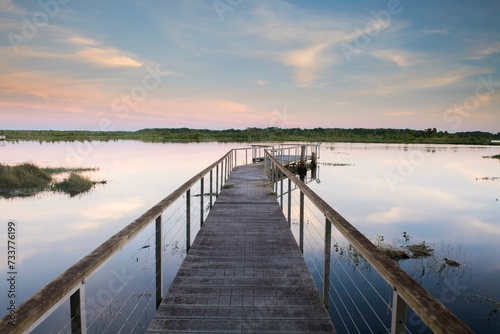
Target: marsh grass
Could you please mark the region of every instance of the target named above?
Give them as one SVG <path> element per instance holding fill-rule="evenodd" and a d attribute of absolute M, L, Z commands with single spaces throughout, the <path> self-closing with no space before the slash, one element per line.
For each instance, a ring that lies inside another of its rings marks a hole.
<path fill-rule="evenodd" d="M 92 189 L 92 187 L 97 183 L 84 176 L 83 176 L 75 172 L 71 172 L 68 178 L 60 182 L 57 182 L 52 185 L 52 190 L 61 192 L 69 194 L 72 197 L 87 192 Z"/>
<path fill-rule="evenodd" d="M 91 180 L 87 177 L 78 174 L 79 172 L 88 171 L 96 171 L 96 168 L 73 168 L 69 169 L 60 167 L 56 168 L 42 168 L 33 163 L 29 162 L 14 166 L 0 164 L 0 197 L 8 198 L 17 197 L 26 197 L 33 196 L 39 193 L 47 190 L 64 192 L 72 196 L 88 191 L 97 183 L 105 183 L 104 181 L 96 182 Z M 54 182 L 54 175 L 70 172 L 69 177 L 59 182 Z"/>
<path fill-rule="evenodd" d="M 496 154 L 498 155 L 487 156 L 483 156 L 483 158 L 487 159 L 486 158 L 496 159 L 500 159 L 500 154 Z"/>
<path fill-rule="evenodd" d="M 46 172 L 31 163 L 25 163 L 15 166 L 11 166 L 0 164 L 0 195 L 5 197 L 26 196 L 42 191 L 47 188 L 52 180 L 52 177 Z"/>

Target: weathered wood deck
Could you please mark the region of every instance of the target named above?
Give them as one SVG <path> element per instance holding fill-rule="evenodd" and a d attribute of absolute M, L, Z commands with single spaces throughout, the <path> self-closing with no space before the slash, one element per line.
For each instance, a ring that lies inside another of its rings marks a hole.
<path fill-rule="evenodd" d="M 235 168 L 226 184 L 234 186 L 223 189 L 195 240 L 146 333 L 198 333 L 202 332 L 221 333 L 335 333 L 333 326 L 302 255 L 268 183 L 262 165 L 249 165 Z"/>

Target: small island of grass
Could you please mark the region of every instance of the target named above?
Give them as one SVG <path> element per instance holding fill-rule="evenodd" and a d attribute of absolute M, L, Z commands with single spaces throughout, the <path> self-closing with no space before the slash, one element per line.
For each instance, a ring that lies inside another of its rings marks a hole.
<path fill-rule="evenodd" d="M 500 154 L 496 154 L 498 155 L 484 156 L 482 157 L 486 159 L 487 158 L 496 159 L 500 159 Z"/>
<path fill-rule="evenodd" d="M 80 172 L 89 171 L 95 171 L 95 168 L 42 168 L 33 163 L 24 163 L 14 166 L 0 164 L 0 197 L 8 198 L 33 196 L 44 191 L 51 191 L 60 192 L 68 194 L 72 197 L 87 192 L 92 189 L 95 184 L 102 183 L 106 181 L 94 181 L 85 176 L 80 174 Z M 54 176 L 63 173 L 70 173 L 68 178 L 61 181 L 55 180 Z"/>

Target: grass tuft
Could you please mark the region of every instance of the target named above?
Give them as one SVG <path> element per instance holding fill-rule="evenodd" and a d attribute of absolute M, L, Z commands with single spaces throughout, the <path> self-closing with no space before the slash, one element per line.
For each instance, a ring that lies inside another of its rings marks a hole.
<path fill-rule="evenodd" d="M 105 181 L 95 182 L 84 176 L 76 173 L 82 171 L 94 171 L 98 169 L 94 168 L 79 168 L 75 169 L 57 168 L 42 168 L 33 163 L 24 163 L 14 166 L 0 164 L 0 197 L 8 198 L 17 197 L 24 197 L 33 196 L 40 192 L 47 190 L 58 191 L 66 193 L 72 197 L 78 194 L 89 191 L 96 183 L 106 183 Z M 65 173 L 66 172 L 71 172 L 68 178 L 63 181 L 54 183 L 53 176 L 55 174 Z"/>
<path fill-rule="evenodd" d="M 52 180 L 51 176 L 36 165 L 32 163 L 25 163 L 15 166 L 11 166 L 0 164 L 0 194 L 6 197 L 19 196 L 28 196 L 37 192 L 42 191 L 49 185 Z"/>
<path fill-rule="evenodd" d="M 69 194 L 72 197 L 85 192 L 89 191 L 95 184 L 95 183 L 87 177 L 79 174 L 75 172 L 71 172 L 69 177 L 61 182 L 57 182 L 52 186 L 53 190 Z"/>

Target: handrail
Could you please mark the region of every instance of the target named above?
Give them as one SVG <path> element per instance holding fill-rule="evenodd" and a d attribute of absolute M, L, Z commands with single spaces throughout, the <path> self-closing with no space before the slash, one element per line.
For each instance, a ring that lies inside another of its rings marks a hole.
<path fill-rule="evenodd" d="M 275 167 L 279 169 L 288 179 L 293 181 L 298 187 L 339 231 L 375 269 L 381 276 L 407 304 L 434 333 L 474 333 L 466 325 L 403 270 L 393 261 L 319 196 L 292 173 L 282 165 L 266 150 L 265 157 L 271 161 Z"/>
<path fill-rule="evenodd" d="M 10 319 L 8 314 L 0 320 L 0 333 L 22 333 L 29 330 L 38 324 L 43 316 L 50 312 L 78 288 L 101 266 L 126 244 L 164 211 L 203 177 L 226 159 L 226 164 L 230 169 L 233 164 L 232 157 L 233 150 L 231 150 L 221 158 L 194 176 L 127 226 L 111 237 L 86 256 L 64 272 L 20 305 L 16 310 L 16 322 L 15 326 L 9 324 Z"/>

